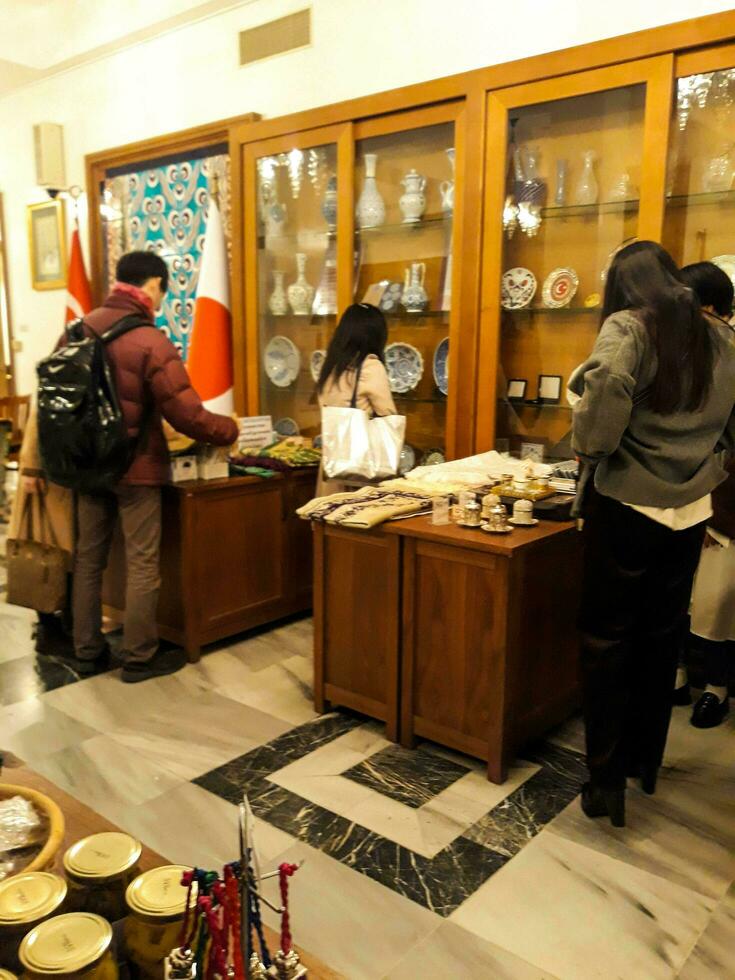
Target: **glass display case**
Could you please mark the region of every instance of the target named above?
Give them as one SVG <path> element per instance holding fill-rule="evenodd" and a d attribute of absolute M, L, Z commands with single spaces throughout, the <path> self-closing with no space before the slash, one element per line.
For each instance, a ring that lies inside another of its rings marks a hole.
<path fill-rule="evenodd" d="M 374 303 L 383 310 L 389 326 L 386 365 L 398 412 L 407 418 L 403 468 L 428 460 L 436 461 L 445 455 L 447 400 L 449 388 L 449 338 L 452 301 L 452 262 L 455 168 L 455 122 L 449 121 L 433 125 L 367 136 L 356 141 L 355 214 L 356 300 Z"/>
<path fill-rule="evenodd" d="M 670 147 L 668 164 L 663 242 L 680 265 L 712 259 L 725 270 L 735 284 L 735 48 L 731 46 L 728 52 L 715 52 L 714 69 L 709 71 L 711 54 L 705 53 L 701 69 L 677 78 L 672 111 Z"/>
<path fill-rule="evenodd" d="M 321 415 L 314 390 L 327 344 L 336 325 L 338 309 L 337 254 L 337 147 L 335 142 L 303 148 L 297 147 L 256 157 L 257 225 L 257 305 L 259 373 L 259 414 L 271 415 L 276 433 L 283 435 L 318 436 Z"/>

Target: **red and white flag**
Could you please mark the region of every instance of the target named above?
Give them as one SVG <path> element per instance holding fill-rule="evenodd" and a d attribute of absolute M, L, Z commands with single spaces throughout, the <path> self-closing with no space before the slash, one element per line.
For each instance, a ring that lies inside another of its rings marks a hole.
<path fill-rule="evenodd" d="M 91 311 L 93 307 L 91 289 L 84 264 L 79 235 L 78 224 L 74 229 L 72 234 L 70 255 L 67 273 L 67 290 L 65 324 L 84 316 Z"/>
<path fill-rule="evenodd" d="M 229 296 L 229 283 L 226 244 L 221 216 L 213 199 L 210 204 L 196 297 L 194 320 L 187 361 L 187 368 L 193 386 L 209 410 L 224 414 L 230 414 L 234 411 L 233 390 L 232 336 Z"/>

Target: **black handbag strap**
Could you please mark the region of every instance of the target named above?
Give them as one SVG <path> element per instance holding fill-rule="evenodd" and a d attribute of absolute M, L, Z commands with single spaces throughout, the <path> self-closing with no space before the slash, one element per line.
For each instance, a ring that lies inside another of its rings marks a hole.
<path fill-rule="evenodd" d="M 355 380 L 352 395 L 350 402 L 350 408 L 356 408 L 357 394 L 362 368 L 362 361 L 356 371 Z"/>

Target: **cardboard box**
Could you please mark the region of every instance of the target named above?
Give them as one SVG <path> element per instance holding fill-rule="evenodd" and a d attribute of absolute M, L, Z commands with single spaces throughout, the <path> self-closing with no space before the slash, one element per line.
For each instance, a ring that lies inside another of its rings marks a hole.
<path fill-rule="evenodd" d="M 171 461 L 172 481 L 176 483 L 186 481 L 198 479 L 197 458 L 195 455 L 174 456 Z"/>

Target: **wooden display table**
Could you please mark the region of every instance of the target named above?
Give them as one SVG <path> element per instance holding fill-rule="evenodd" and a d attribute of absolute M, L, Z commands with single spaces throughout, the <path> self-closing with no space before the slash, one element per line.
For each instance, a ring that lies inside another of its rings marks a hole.
<path fill-rule="evenodd" d="M 47 779 L 22 764 L 14 766 L 17 761 L 6 757 L 6 764 L 2 771 L 2 781 L 31 788 L 45 794 L 57 803 L 65 817 L 65 839 L 59 850 L 55 870 L 63 875 L 61 860 L 67 848 L 80 839 L 93 833 L 124 830 L 59 788 Z M 340 975 L 323 966 L 320 962 L 297 947 L 302 963 L 307 967 L 310 980 L 340 980 Z M 139 863 L 141 872 L 172 862 L 144 845 Z M 269 926 L 264 925 L 266 939 L 271 949 L 278 949 L 279 937 Z M 235 838 L 235 818 L 233 818 L 233 841 Z"/>
<path fill-rule="evenodd" d="M 451 525 L 433 527 L 428 516 L 393 522 L 369 533 L 315 525 L 315 703 L 318 711 L 331 704 L 354 708 L 386 722 L 388 737 L 411 747 L 417 735 L 488 761 L 488 778 L 502 783 L 517 747 L 567 717 L 578 701 L 578 637 L 575 625 L 581 580 L 581 538 L 573 524 L 547 522 L 500 537 Z"/>
<path fill-rule="evenodd" d="M 311 607 L 311 581 L 312 543 L 308 526 L 294 515 L 296 510 L 314 496 L 316 470 L 298 470 L 268 479 L 248 476 L 219 480 L 186 482 L 165 486 L 163 496 L 161 563 L 162 584 L 159 605 L 159 628 L 162 637 L 184 647 L 191 661 L 198 660 L 203 646 Z M 124 615 L 125 565 L 121 536 L 117 533 L 105 579 L 104 600 L 107 614 L 121 622 Z"/>

